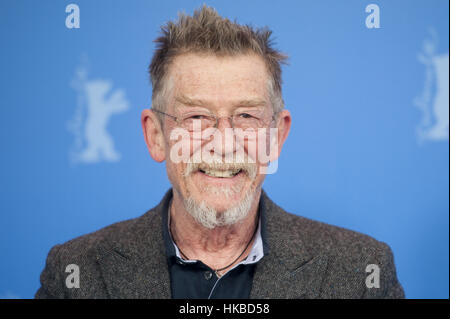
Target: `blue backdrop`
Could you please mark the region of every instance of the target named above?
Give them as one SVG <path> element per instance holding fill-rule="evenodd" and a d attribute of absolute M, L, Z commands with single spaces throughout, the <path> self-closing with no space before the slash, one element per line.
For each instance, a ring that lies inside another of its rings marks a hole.
<path fill-rule="evenodd" d="M 448 103 L 449 2 L 445 0 L 424 1 L 277 1 L 131 1 L 19 1 L 5 0 L 0 2 L 0 104 L 0 250 L 0 298 L 32 298 L 37 289 L 47 253 L 52 246 L 118 221 L 139 216 L 158 203 L 169 186 L 164 164 L 156 164 L 148 155 L 140 125 L 140 110 L 150 105 L 151 91 L 147 71 L 160 25 L 176 17 L 178 10 L 190 13 L 204 2 L 215 7 L 222 15 L 243 23 L 272 27 L 278 48 L 290 55 L 290 65 L 283 67 L 285 102 L 293 117 L 293 126 L 279 162 L 278 172 L 266 178 L 265 189 L 278 204 L 293 213 L 368 234 L 389 244 L 393 249 L 399 277 L 408 298 L 449 298 L 449 172 Z M 108 148 L 89 146 L 93 135 L 86 133 L 93 106 L 110 102 L 122 109 L 103 119 L 101 134 Z M 365 11 L 368 4 L 379 5 L 380 28 L 367 28 L 366 18 L 373 13 Z M 66 21 L 66 6 L 71 3 L 79 5 L 80 28 L 68 28 L 75 20 Z M 93 102 L 95 95 L 103 86 L 105 91 Z M 95 92 L 85 91 L 90 86 Z"/>

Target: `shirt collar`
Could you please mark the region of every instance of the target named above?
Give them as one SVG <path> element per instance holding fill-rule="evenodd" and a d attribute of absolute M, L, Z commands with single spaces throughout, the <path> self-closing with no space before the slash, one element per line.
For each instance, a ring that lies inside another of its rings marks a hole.
<path fill-rule="evenodd" d="M 269 248 L 266 239 L 266 218 L 265 213 L 266 209 L 262 207 L 263 201 L 260 200 L 259 207 L 259 217 L 258 228 L 256 234 L 256 239 L 253 244 L 252 248 L 247 258 L 238 264 L 250 264 L 258 262 L 263 256 L 268 254 Z M 170 214 L 170 204 L 172 200 L 172 193 L 170 197 L 167 201 L 163 210 L 162 222 L 163 232 L 163 237 L 166 250 L 166 254 L 169 262 L 173 262 L 177 260 L 181 260 L 180 252 L 177 246 L 173 240 L 171 236 L 169 228 Z M 197 260 L 182 260 L 185 262 L 190 262 L 194 263 Z"/>

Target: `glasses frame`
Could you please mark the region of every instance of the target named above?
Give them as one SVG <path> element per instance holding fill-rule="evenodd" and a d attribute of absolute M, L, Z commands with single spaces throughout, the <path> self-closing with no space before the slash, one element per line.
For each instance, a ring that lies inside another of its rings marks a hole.
<path fill-rule="evenodd" d="M 227 116 L 219 117 L 211 113 L 207 116 L 212 116 L 215 120 L 215 124 L 211 127 L 216 129 L 218 128 L 218 124 L 220 119 L 225 118 L 229 119 L 232 128 L 235 129 L 233 121 L 234 114 L 233 116 Z M 175 120 L 180 127 L 182 127 L 180 117 L 175 116 L 156 109 L 151 108 L 151 110 L 157 113 L 159 113 L 169 117 Z M 275 112 L 267 123 L 263 121 L 265 125 L 266 126 L 273 122 L 276 118 L 279 112 Z"/>

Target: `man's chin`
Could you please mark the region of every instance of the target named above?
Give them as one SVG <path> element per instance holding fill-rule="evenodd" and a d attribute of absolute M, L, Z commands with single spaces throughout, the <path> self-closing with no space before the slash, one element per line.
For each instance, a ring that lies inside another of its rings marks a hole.
<path fill-rule="evenodd" d="M 205 227 L 211 229 L 216 227 L 232 225 L 246 218 L 251 208 L 254 196 L 254 192 L 247 192 L 243 193 L 238 193 L 235 195 L 235 199 L 228 198 L 215 194 L 205 194 L 202 198 L 201 194 L 195 194 L 198 196 L 191 196 L 184 201 L 186 210 L 194 217 L 194 219 Z"/>
<path fill-rule="evenodd" d="M 218 195 L 209 193 L 207 194 L 200 194 L 199 196 L 191 197 L 199 206 L 202 203 L 215 211 L 220 214 L 238 205 L 242 202 L 243 198 L 242 194 L 237 194 L 229 195 L 225 197 L 224 195 Z"/>

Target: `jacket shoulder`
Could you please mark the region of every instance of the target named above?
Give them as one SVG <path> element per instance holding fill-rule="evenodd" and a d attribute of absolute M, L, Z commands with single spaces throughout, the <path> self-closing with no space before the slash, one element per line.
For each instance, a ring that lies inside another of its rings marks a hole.
<path fill-rule="evenodd" d="M 386 244 L 368 235 L 352 230 L 311 219 L 286 211 L 269 199 L 264 192 L 264 204 L 268 213 L 267 221 L 274 233 L 281 229 L 292 238 L 300 240 L 313 255 L 325 251 L 341 250 L 348 251 L 363 251 L 367 249 L 379 249 L 383 250 L 387 248 Z"/>
<path fill-rule="evenodd" d="M 115 223 L 100 229 L 94 232 L 83 235 L 52 247 L 48 254 L 45 267 L 40 276 L 41 286 L 34 297 L 39 298 L 89 298 L 93 296 L 97 298 L 107 298 L 106 289 L 101 279 L 100 269 L 98 267 L 98 258 L 106 251 L 116 251 L 119 255 L 124 253 L 120 247 L 132 247 L 137 245 L 139 241 L 138 237 L 147 221 L 154 218 L 155 214 L 151 210 L 139 217 Z M 72 267 L 77 267 L 78 271 L 83 274 L 82 279 L 90 285 L 82 285 L 81 289 L 66 289 L 66 279 L 74 268 Z"/>
<path fill-rule="evenodd" d="M 322 298 L 404 298 L 404 291 L 398 280 L 393 254 L 391 249 L 387 244 L 372 237 L 359 232 L 313 220 L 287 213 L 286 220 L 298 231 L 302 233 L 301 237 L 304 244 L 313 255 L 325 255 L 328 259 L 327 273 L 323 283 Z"/>
<path fill-rule="evenodd" d="M 311 257 L 321 256 L 327 260 L 327 265 L 323 280 L 321 297 L 326 298 L 404 298 L 404 292 L 397 278 L 395 265 L 392 250 L 387 244 L 363 233 L 296 215 L 288 212 L 271 202 L 267 213 L 272 215 L 269 221 L 271 232 L 280 238 L 289 238 L 290 242 L 296 244 L 300 243 L 304 249 Z M 377 276 L 379 273 L 379 288 L 371 288 L 367 281 L 371 274 L 375 274 L 374 269 L 377 269 Z"/>
<path fill-rule="evenodd" d="M 284 217 L 284 222 L 289 228 L 292 231 L 299 234 L 310 250 L 314 252 L 335 250 L 344 251 L 358 251 L 363 252 L 367 250 L 385 250 L 389 247 L 387 244 L 368 235 L 357 231 L 333 225 L 323 222 L 299 216 L 291 213 L 285 212 Z"/>

